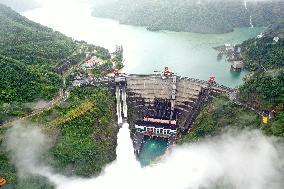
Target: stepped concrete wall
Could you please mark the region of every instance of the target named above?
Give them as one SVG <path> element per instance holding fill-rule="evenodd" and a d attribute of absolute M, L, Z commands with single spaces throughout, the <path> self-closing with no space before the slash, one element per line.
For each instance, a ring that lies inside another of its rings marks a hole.
<path fill-rule="evenodd" d="M 167 78 L 162 78 L 161 75 L 127 75 L 126 78 L 126 83 L 127 101 L 130 113 L 130 117 L 129 121 L 131 122 L 141 118 L 146 115 L 150 115 L 154 113 L 155 109 L 154 105 L 155 99 L 166 99 L 171 100 L 173 92 L 173 89 L 175 89 L 174 95 L 175 97 L 175 111 L 177 116 L 180 123 L 186 127 L 185 131 L 188 130 L 198 113 L 209 99 L 211 99 L 215 96 L 220 93 L 225 93 L 228 95 L 234 92 L 234 90 L 225 86 L 221 85 L 217 83 L 211 83 L 209 87 L 208 81 L 185 77 L 175 76 L 171 76 Z M 210 87 L 210 92 L 208 91 Z"/>
<path fill-rule="evenodd" d="M 171 76 L 167 78 L 162 78 L 161 75 L 128 75 L 126 78 L 126 83 L 127 101 L 129 109 L 129 122 L 134 124 L 135 120 L 143 118 L 146 115 L 153 115 L 156 111 L 154 106 L 155 104 L 155 99 L 171 100 L 169 101 L 174 105 L 175 113 L 178 119 L 180 128 L 183 133 L 185 133 L 190 129 L 192 124 L 200 112 L 207 102 L 211 100 L 217 95 L 221 93 L 225 93 L 229 96 L 235 92 L 234 89 L 232 89 L 217 83 L 208 83 L 208 81 L 185 77 L 175 76 Z M 174 98 L 174 104 L 173 102 L 172 98 Z"/>
<path fill-rule="evenodd" d="M 152 105 L 155 99 L 171 99 L 173 81 L 173 77 L 171 77 L 164 79 L 159 75 L 129 75 L 126 79 L 127 84 L 127 88 L 128 98 L 132 101 L 142 98 L 146 104 L 144 105 Z M 195 102 L 198 98 L 201 92 L 203 87 L 206 87 L 206 82 L 202 82 L 197 80 L 186 78 L 177 77 L 176 82 L 176 99 L 175 104 L 176 108 L 185 111 L 189 111 Z"/>

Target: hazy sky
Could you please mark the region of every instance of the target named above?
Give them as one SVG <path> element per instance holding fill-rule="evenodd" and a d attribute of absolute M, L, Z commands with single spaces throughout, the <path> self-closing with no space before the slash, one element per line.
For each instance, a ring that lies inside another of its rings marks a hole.
<path fill-rule="evenodd" d="M 32 8 L 39 6 L 40 3 L 35 0 L 0 0 L 0 3 L 7 5 L 18 11 L 20 11 Z"/>

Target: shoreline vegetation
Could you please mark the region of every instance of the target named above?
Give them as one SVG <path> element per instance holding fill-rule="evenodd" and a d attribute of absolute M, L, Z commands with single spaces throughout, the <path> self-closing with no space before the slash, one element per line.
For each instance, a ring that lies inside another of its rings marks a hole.
<path fill-rule="evenodd" d="M 100 64 L 94 65 L 92 72 L 105 74 L 111 72 L 114 66 L 119 68 L 123 67 L 122 58 L 122 53 L 116 53 L 112 56 L 107 49 L 89 44 L 83 41 L 77 41 L 51 29 L 29 20 L 4 5 L 0 5 L 0 61 L 1 81 L 0 86 L 1 90 L 0 97 L 0 124 L 16 117 L 20 117 L 25 116 L 33 111 L 33 107 L 29 104 L 41 100 L 49 101 L 59 96 L 60 89 L 67 87 L 64 80 L 69 78 L 72 71 L 85 61 L 95 56 L 99 59 Z"/>
<path fill-rule="evenodd" d="M 237 45 L 242 48 L 243 60 L 245 66 L 250 73 L 245 79 L 244 84 L 240 86 L 237 96 L 240 101 L 247 104 L 256 109 L 260 109 L 265 111 L 270 112 L 270 118 L 268 124 L 261 124 L 261 120 L 260 116 L 245 108 L 234 104 L 225 96 L 220 96 L 208 104 L 198 116 L 192 128 L 188 134 L 183 136 L 179 142 L 180 143 L 196 142 L 206 137 L 214 136 L 229 128 L 238 129 L 261 129 L 264 134 L 284 138 L 284 22 L 278 22 L 260 36 L 245 41 L 241 44 Z"/>
<path fill-rule="evenodd" d="M 242 0 L 232 1 L 218 0 L 220 1 L 199 1 L 201 2 L 178 0 L 173 1 L 169 0 L 159 0 L 155 1 L 147 0 L 122 0 L 112 2 L 102 5 L 94 6 L 92 16 L 107 18 L 118 20 L 122 24 L 147 27 L 146 28 L 151 31 L 157 31 L 164 30 L 180 32 L 209 33 L 207 34 L 219 34 L 231 32 L 238 27 L 251 27 L 252 25 L 255 27 L 269 27 L 270 24 L 278 21 L 284 18 L 284 2 L 278 1 L 268 2 L 264 1 L 254 2 L 247 2 L 246 8 Z"/>

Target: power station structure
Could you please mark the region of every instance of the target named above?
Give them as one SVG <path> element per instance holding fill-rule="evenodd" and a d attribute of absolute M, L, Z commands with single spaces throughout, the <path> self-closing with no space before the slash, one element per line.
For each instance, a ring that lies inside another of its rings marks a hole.
<path fill-rule="evenodd" d="M 167 66 L 161 74 L 161 79 L 164 80 L 171 77 L 171 84 L 169 89 L 170 91 L 168 98 L 154 98 L 153 110 L 151 113 L 150 110 L 143 120 L 137 120 L 135 123 L 135 127 L 136 131 L 142 133 L 151 137 L 155 136 L 164 138 L 177 137 L 178 124 L 177 115 L 175 109 L 175 105 L 177 89 L 176 85 L 177 81 L 177 77 L 171 72 Z"/>
<path fill-rule="evenodd" d="M 132 74 L 128 75 L 120 74 L 114 74 L 116 75 L 114 80 L 117 86 L 121 86 L 121 90 L 126 91 L 129 116 L 128 120 L 134 127 L 133 139 L 136 152 L 138 154 L 141 146 L 140 143 L 146 137 L 163 139 L 168 141 L 168 145 L 172 145 L 180 134 L 185 133 L 189 131 L 196 118 L 206 103 L 220 93 L 232 93 L 234 90 L 219 84 L 215 82 L 215 78 L 212 74 L 207 82 L 205 81 L 192 78 L 178 76 L 170 71 L 168 67 L 166 67 L 161 73 L 150 74 L 146 75 L 140 74 Z"/>
<path fill-rule="evenodd" d="M 206 103 L 220 93 L 224 93 L 228 95 L 235 93 L 233 89 L 220 85 L 215 81 L 215 77 L 211 75 L 208 81 L 179 76 L 171 72 L 168 67 L 165 67 L 163 71 L 159 73 L 149 74 L 125 74 L 116 69 L 114 71 L 113 77 L 109 77 L 98 81 L 86 84 L 95 86 L 100 85 L 108 87 L 116 95 L 116 103 L 118 122 L 119 125 L 124 122 L 128 121 L 133 132 L 132 133 L 136 153 L 138 154 L 144 137 L 156 138 L 160 138 L 168 141 L 168 146 L 174 143 L 179 135 L 188 132 L 191 128 L 196 118 Z"/>

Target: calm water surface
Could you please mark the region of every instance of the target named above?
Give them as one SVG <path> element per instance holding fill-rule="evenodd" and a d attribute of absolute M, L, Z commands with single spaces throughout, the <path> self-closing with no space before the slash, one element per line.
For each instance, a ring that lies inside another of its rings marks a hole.
<path fill-rule="evenodd" d="M 68 4 L 65 4 L 63 10 L 61 5 L 56 8 L 47 5 L 43 8 L 31 10 L 23 13 L 22 14 L 33 20 L 50 27 L 67 35 L 79 40 L 84 40 L 90 43 L 108 48 L 113 51 L 118 43 L 124 45 L 125 73 L 153 73 L 154 70 L 162 70 L 164 66 L 168 66 L 174 72 L 180 75 L 207 80 L 211 74 L 215 74 L 217 82 L 232 87 L 239 86 L 242 82 L 242 78 L 246 73 L 241 73 L 230 72 L 230 64 L 223 60 L 218 62 L 216 57 L 218 53 L 212 47 L 228 43 L 232 44 L 239 43 L 247 39 L 255 36 L 264 30 L 263 28 L 237 28 L 234 32 L 225 34 L 201 34 L 181 32 L 174 32 L 164 31 L 154 32 L 148 31 L 143 27 L 129 26 L 120 24 L 116 21 L 107 19 L 97 18 L 91 16 L 91 11 L 88 4 L 79 4 L 72 1 Z"/>

